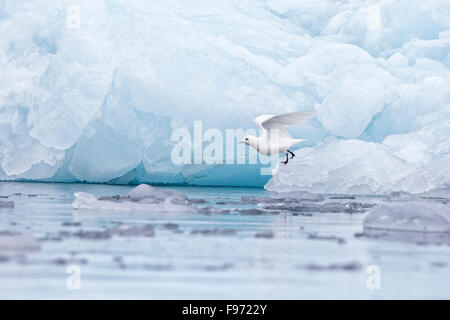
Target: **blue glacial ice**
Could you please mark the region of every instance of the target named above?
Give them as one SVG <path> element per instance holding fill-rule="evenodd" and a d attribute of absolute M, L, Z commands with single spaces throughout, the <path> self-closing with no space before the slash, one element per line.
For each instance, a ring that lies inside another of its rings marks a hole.
<path fill-rule="evenodd" d="M 175 165 L 170 159 L 172 130 L 179 128 L 192 129 L 194 120 L 202 120 L 204 129 L 251 128 L 255 117 L 264 113 L 279 113 L 303 110 L 318 110 L 318 116 L 307 124 L 289 129 L 293 135 L 308 139 L 289 165 L 281 167 L 265 188 L 280 191 L 303 190 L 314 192 L 351 193 L 385 193 L 396 191 L 418 193 L 447 188 L 450 178 L 450 3 L 438 0 L 414 1 L 317 1 L 313 3 L 290 1 L 197 1 L 188 5 L 183 1 L 110 1 L 82 2 L 78 4 L 80 26 L 69 24 L 72 1 L 25 1 L 1 0 L 0 6 L 0 180 L 77 181 L 135 184 L 144 182 L 162 184 L 264 186 L 270 177 L 260 175 L 259 165 Z"/>

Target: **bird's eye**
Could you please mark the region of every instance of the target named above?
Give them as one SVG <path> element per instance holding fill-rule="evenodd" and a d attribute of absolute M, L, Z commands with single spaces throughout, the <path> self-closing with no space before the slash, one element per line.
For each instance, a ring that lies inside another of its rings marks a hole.
<path fill-rule="evenodd" d="M 245 138 L 246 141 L 248 141 L 248 138 Z"/>

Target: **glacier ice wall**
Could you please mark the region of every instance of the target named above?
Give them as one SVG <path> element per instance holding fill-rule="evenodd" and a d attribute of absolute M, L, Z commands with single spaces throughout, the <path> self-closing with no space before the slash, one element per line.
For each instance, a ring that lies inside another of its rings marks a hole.
<path fill-rule="evenodd" d="M 174 143 L 170 139 L 171 132 L 179 127 L 192 130 L 193 120 L 202 120 L 204 129 L 248 128 L 253 126 L 252 119 L 263 113 L 277 113 L 316 109 L 319 116 L 305 125 L 289 129 L 291 134 L 309 139 L 288 166 L 283 166 L 266 187 L 270 189 L 302 189 L 320 192 L 385 192 L 398 190 L 420 192 L 448 186 L 450 179 L 449 157 L 450 73 L 450 3 L 438 0 L 326 1 L 192 1 L 120 1 L 116 0 L 80 1 L 49 0 L 29 1 L 0 0 L 0 180 L 80 181 L 119 183 L 138 183 L 143 182 L 181 184 L 261 186 L 267 182 L 268 176 L 260 176 L 259 165 L 174 165 L 169 158 Z M 70 24 L 70 10 L 75 6 L 79 11 L 79 28 Z"/>

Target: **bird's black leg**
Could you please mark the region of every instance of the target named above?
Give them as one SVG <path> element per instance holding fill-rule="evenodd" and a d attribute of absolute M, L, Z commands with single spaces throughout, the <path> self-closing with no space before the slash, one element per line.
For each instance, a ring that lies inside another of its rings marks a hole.
<path fill-rule="evenodd" d="M 289 152 L 291 154 L 291 158 L 289 159 L 291 159 L 296 156 L 295 155 L 295 154 L 289 150 L 286 151 Z"/>
<path fill-rule="evenodd" d="M 282 163 L 286 165 L 288 162 L 288 153 L 286 153 L 286 161 L 282 162 Z"/>

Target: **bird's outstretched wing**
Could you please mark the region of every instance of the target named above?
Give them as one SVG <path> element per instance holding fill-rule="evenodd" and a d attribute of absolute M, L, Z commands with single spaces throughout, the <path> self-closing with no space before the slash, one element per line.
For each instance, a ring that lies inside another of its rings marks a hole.
<path fill-rule="evenodd" d="M 262 125 L 262 121 L 263 122 L 275 116 L 273 115 L 263 114 L 265 115 L 261 115 L 254 119 L 254 122 L 259 128 L 264 129 Z"/>
<path fill-rule="evenodd" d="M 280 138 L 287 137 L 291 138 L 286 130 L 286 126 L 297 124 L 305 122 L 315 115 L 316 115 L 316 111 L 305 111 L 303 112 L 294 112 L 278 115 L 262 115 L 257 117 L 254 121 L 260 128 L 265 130 L 264 134 L 271 135 L 267 133 L 274 129 L 278 130 Z"/>
<path fill-rule="evenodd" d="M 316 115 L 316 111 L 307 111 L 303 112 L 294 112 L 278 115 L 272 116 L 268 115 L 264 115 L 260 116 L 255 119 L 255 123 L 264 129 L 269 130 L 273 128 L 280 128 L 291 125 L 305 122 L 315 115 Z"/>

